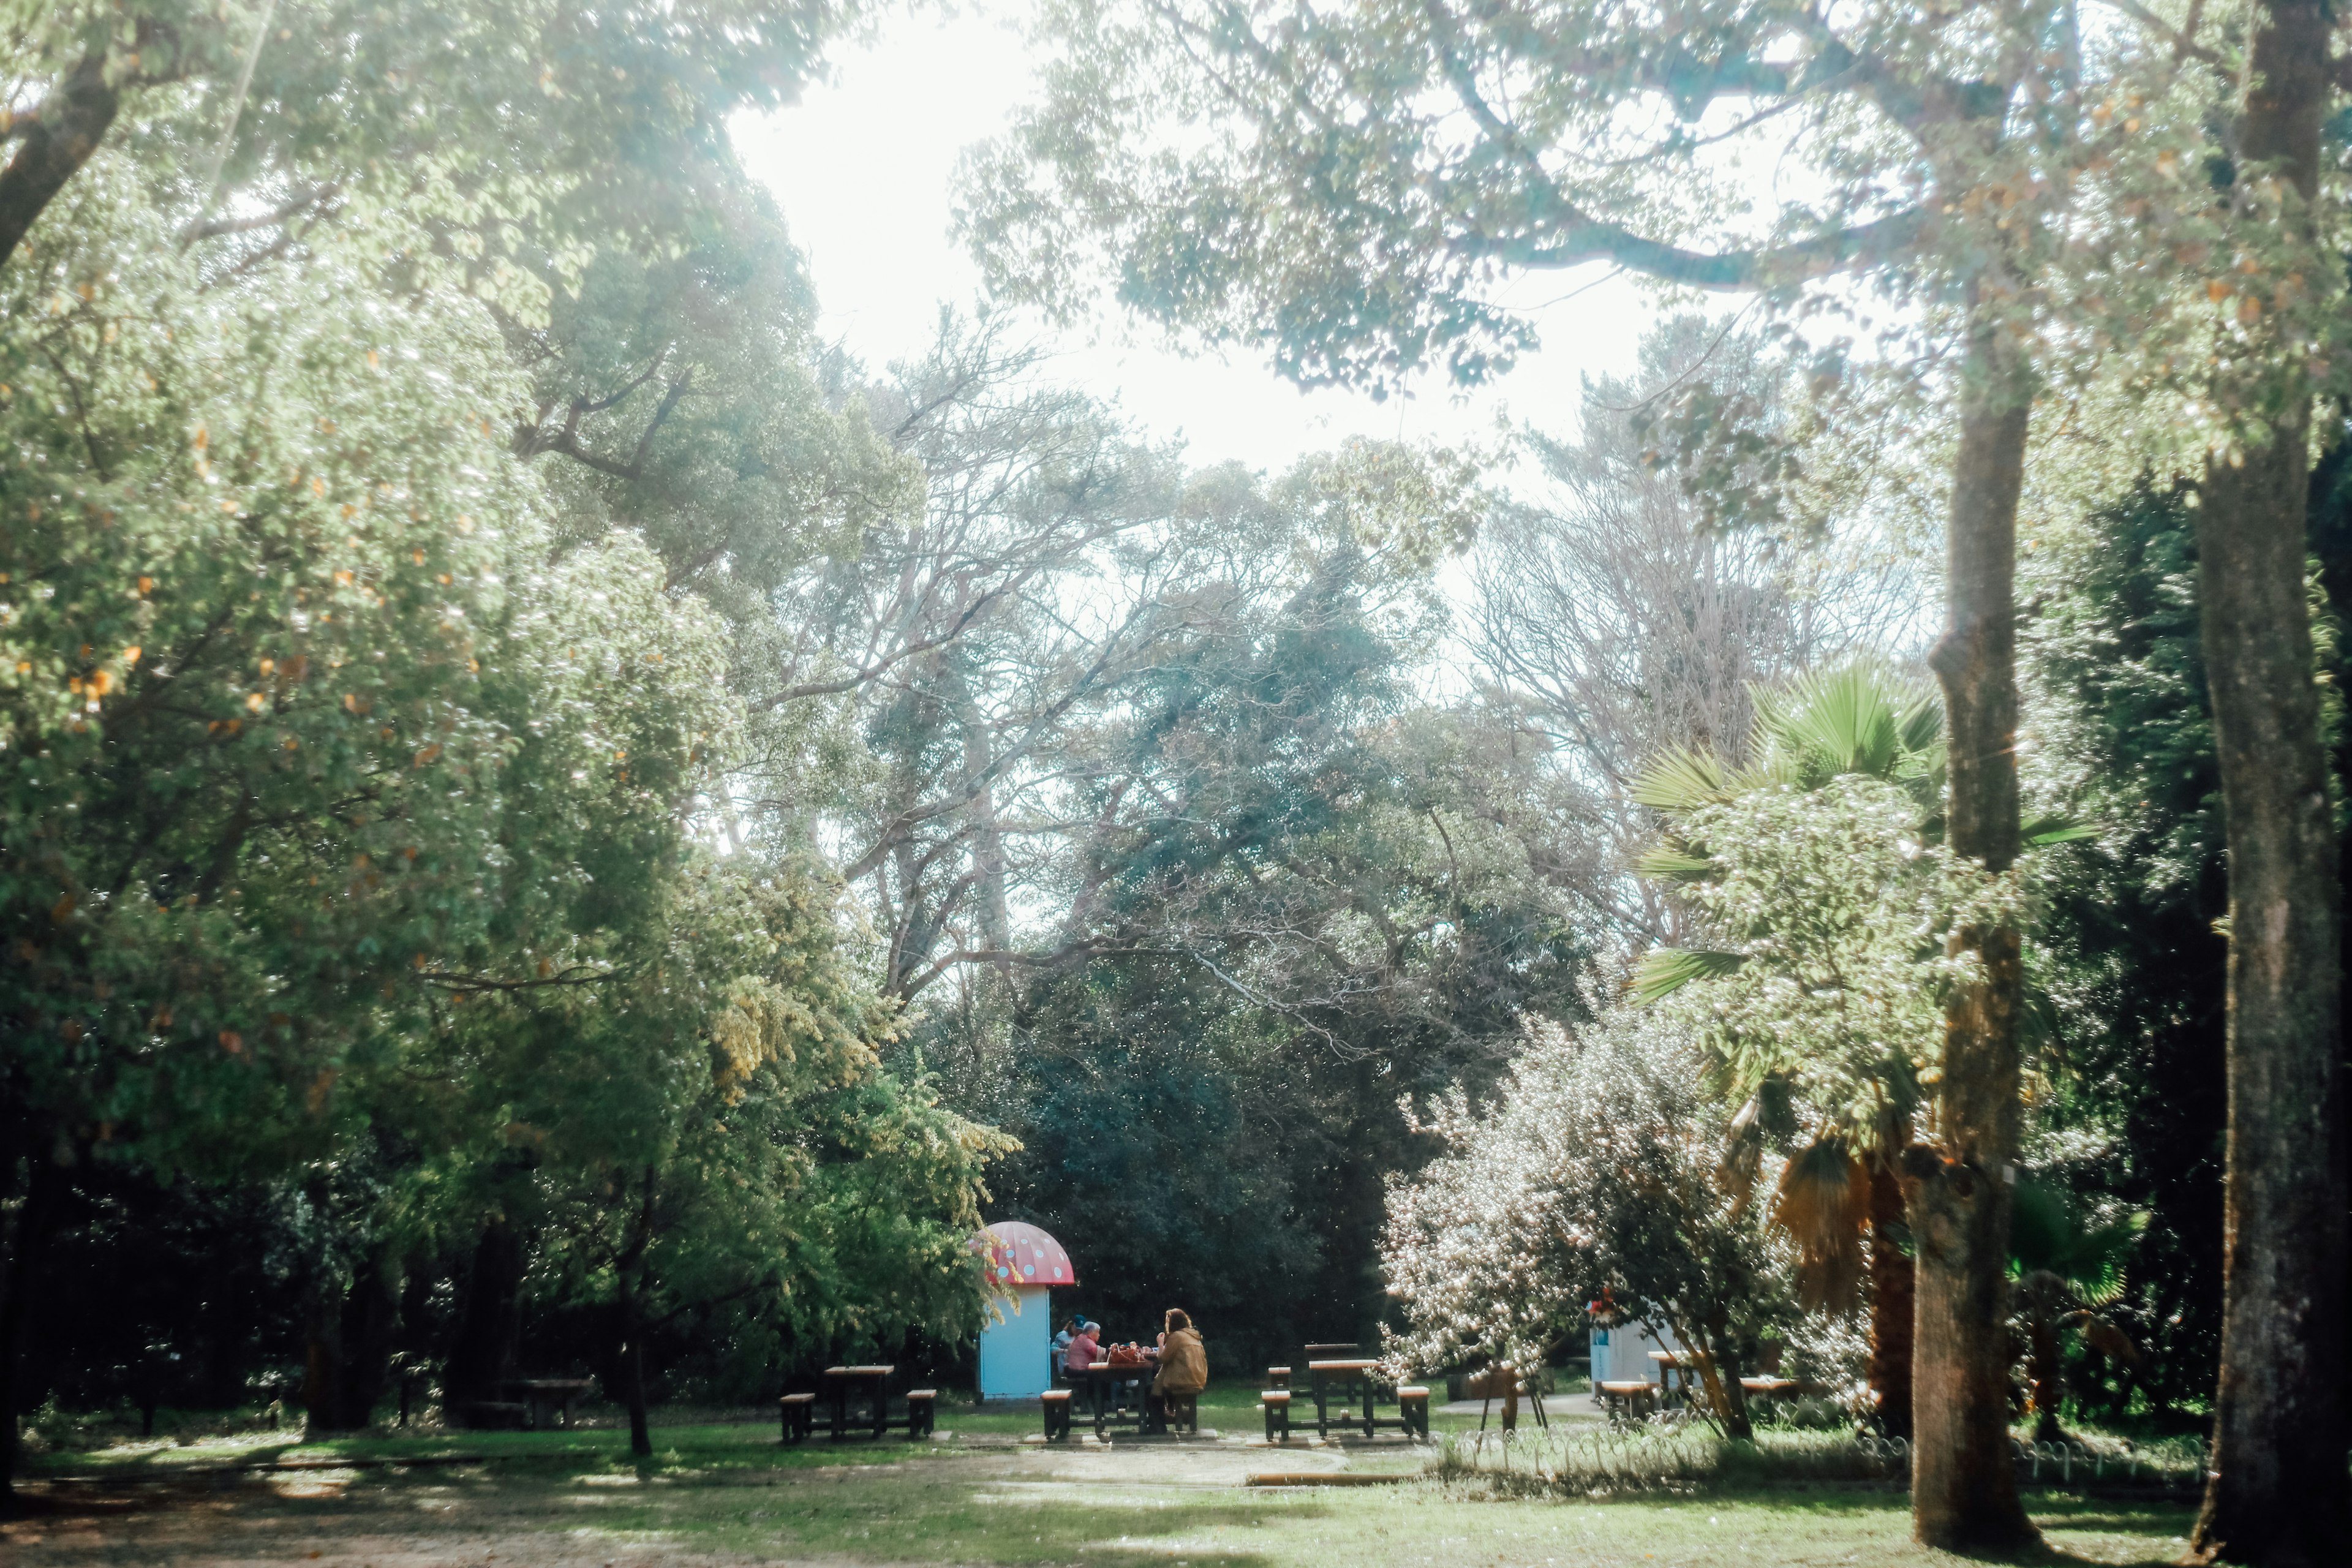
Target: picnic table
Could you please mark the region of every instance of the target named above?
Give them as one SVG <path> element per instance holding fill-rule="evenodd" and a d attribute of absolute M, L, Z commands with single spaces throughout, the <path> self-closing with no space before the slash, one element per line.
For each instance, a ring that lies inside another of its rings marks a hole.
<path fill-rule="evenodd" d="M 1375 1415 L 1376 1386 L 1372 1375 L 1381 1363 L 1372 1359 L 1345 1358 L 1308 1361 L 1309 1385 L 1316 1403 L 1318 1436 L 1328 1440 L 1334 1422 L 1348 1428 L 1360 1426 L 1368 1439 L 1381 1426 L 1401 1428 L 1410 1439 L 1427 1439 L 1429 1389 L 1418 1385 L 1398 1389 L 1399 1415 L 1392 1417 Z M 1268 1442 L 1286 1441 L 1291 1432 L 1290 1413 L 1294 1391 L 1279 1385 L 1261 1392 Z M 1353 1414 L 1360 1402 L 1361 1415 Z M 1334 1405 L 1342 1412 L 1335 1418 Z"/>
<path fill-rule="evenodd" d="M 1679 1395 L 1685 1405 L 1693 1404 L 1700 1392 L 1695 1364 L 1673 1352 L 1653 1351 L 1647 1355 L 1656 1367 L 1658 1390 L 1662 1402 Z"/>
<path fill-rule="evenodd" d="M 1525 1377 L 1514 1366 L 1505 1363 L 1494 1368 L 1482 1382 L 1480 1431 L 1486 1430 L 1496 1384 L 1500 1381 L 1503 1400 L 1502 1428 L 1507 1433 L 1516 1430 L 1519 1400 L 1524 1398 L 1528 1402 L 1539 1428 L 1549 1430 L 1549 1420 L 1539 1380 Z"/>
<path fill-rule="evenodd" d="M 1162 1435 L 1167 1430 L 1157 1401 L 1150 1394 L 1148 1387 L 1159 1371 L 1156 1360 L 1147 1359 L 1139 1363 L 1097 1361 L 1082 1368 L 1066 1368 L 1066 1374 L 1076 1388 L 1085 1390 L 1086 1409 L 1094 1421 L 1097 1439 L 1107 1437 L 1111 1426 L 1135 1426 L 1139 1436 Z M 1131 1386 L 1134 1405 L 1127 1407 Z"/>
<path fill-rule="evenodd" d="M 934 1429 L 936 1390 L 908 1390 L 906 1415 L 895 1418 L 891 1415 L 888 1383 L 898 1371 L 893 1363 L 828 1366 L 823 1373 L 829 1401 L 830 1436 L 834 1441 L 842 1441 L 853 1428 L 865 1428 L 878 1441 L 893 1426 L 904 1429 L 909 1438 L 926 1436 Z M 855 1424 L 850 1418 L 853 1406 L 858 1411 Z"/>
<path fill-rule="evenodd" d="M 1601 1402 L 1612 1422 L 1631 1419 L 1657 1409 L 1659 1384 L 1646 1380 L 1604 1380 L 1594 1385 L 1595 1397 Z"/>
<path fill-rule="evenodd" d="M 525 1406 L 525 1429 L 537 1430 L 552 1424 L 570 1426 L 573 1404 L 594 1387 L 593 1380 L 585 1378 L 523 1378 L 508 1380 L 501 1387 L 514 1401 Z"/>
<path fill-rule="evenodd" d="M 1743 1376 L 1739 1381 L 1748 1401 L 1752 1403 L 1794 1398 L 1804 1393 L 1804 1384 L 1798 1380 L 1774 1375 Z"/>

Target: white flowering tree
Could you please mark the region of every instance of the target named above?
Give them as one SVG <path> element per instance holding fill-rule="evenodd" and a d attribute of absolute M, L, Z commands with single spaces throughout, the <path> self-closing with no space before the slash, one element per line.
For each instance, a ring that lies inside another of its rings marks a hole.
<path fill-rule="evenodd" d="M 1707 1416 L 1730 1436 L 1750 1435 L 1739 1377 L 1757 1364 L 1762 1341 L 1794 1314 L 1788 1252 L 1768 1231 L 1747 1185 L 1722 1180 L 1723 1106 L 1707 1093 L 1701 1052 L 1686 1022 L 1666 1012 L 1622 1007 L 1572 1035 L 1548 1021 L 1529 1024 L 1527 1047 L 1493 1104 L 1479 1110 L 1457 1089 L 1415 1124 L 1443 1141 L 1446 1151 L 1412 1180 L 1392 1183 L 1381 1254 L 1391 1293 L 1404 1305 L 1410 1328 L 1389 1338 L 1387 1357 L 1400 1373 L 1482 1357 L 1528 1366 L 1583 1325 L 1590 1303 L 1607 1300 L 1618 1315 L 1670 1332 L 1695 1361 Z"/>

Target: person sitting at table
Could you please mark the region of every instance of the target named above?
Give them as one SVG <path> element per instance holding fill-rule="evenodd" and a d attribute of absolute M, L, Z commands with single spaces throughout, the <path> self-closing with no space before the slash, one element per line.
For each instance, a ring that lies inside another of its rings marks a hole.
<path fill-rule="evenodd" d="M 1165 1315 L 1165 1330 L 1160 1339 L 1159 1371 L 1151 1385 L 1151 1394 L 1160 1401 L 1163 1418 L 1171 1414 L 1171 1406 L 1182 1398 L 1197 1398 L 1207 1384 L 1207 1364 L 1204 1344 L 1185 1311 L 1171 1307 Z"/>
<path fill-rule="evenodd" d="M 1101 1357 L 1099 1347 L 1100 1324 L 1097 1322 L 1087 1321 L 1079 1325 L 1079 1330 L 1065 1351 L 1065 1374 L 1074 1379 Z"/>
<path fill-rule="evenodd" d="M 1050 1349 L 1053 1373 L 1058 1377 L 1066 1377 L 1066 1351 L 1082 1329 L 1084 1320 L 1074 1313 L 1052 1340 Z"/>

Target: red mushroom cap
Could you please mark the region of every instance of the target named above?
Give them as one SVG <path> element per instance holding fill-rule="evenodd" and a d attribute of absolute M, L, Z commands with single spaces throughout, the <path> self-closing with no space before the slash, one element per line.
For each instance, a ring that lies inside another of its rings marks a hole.
<path fill-rule="evenodd" d="M 988 1226 L 971 1240 L 971 1248 L 985 1255 L 987 1280 L 994 1286 L 1061 1286 L 1077 1283 L 1075 1268 L 1064 1248 L 1054 1237 L 1035 1226 L 1022 1222 L 1003 1222 Z"/>

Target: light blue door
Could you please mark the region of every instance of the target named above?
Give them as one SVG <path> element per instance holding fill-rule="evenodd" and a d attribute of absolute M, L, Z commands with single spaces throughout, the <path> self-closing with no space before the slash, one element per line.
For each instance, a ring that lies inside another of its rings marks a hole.
<path fill-rule="evenodd" d="M 983 1324 L 979 1342 L 979 1390 L 982 1399 L 1034 1399 L 1050 1388 L 1050 1291 L 1046 1287 L 1016 1287 L 1010 1300 L 1000 1298 L 996 1304 L 1003 1320 Z"/>

